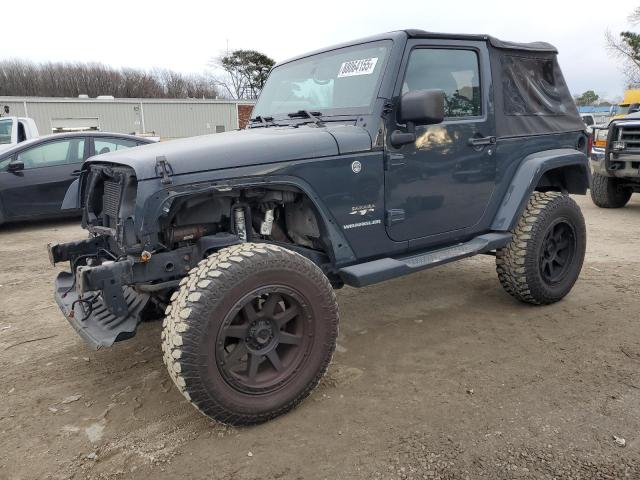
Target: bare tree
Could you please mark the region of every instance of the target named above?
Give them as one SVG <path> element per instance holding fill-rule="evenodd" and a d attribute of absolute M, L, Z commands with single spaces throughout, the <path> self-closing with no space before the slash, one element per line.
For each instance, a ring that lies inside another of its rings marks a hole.
<path fill-rule="evenodd" d="M 0 60 L 0 96 L 32 96 L 75 97 L 83 93 L 93 98 L 99 95 L 111 95 L 122 98 L 218 98 L 217 89 L 212 81 L 201 75 L 184 75 L 168 69 L 157 69 L 151 72 L 131 68 L 115 69 L 99 63 L 87 63 L 51 62 L 38 64 L 17 60 Z"/>
<path fill-rule="evenodd" d="M 607 47 L 612 55 L 620 59 L 622 63 L 622 70 L 627 80 L 627 84 L 636 84 L 640 83 L 640 35 L 631 31 L 623 31 L 617 36 L 613 35 L 608 29 L 605 36 Z M 637 7 L 628 17 L 629 23 L 634 26 L 640 24 L 640 7 Z"/>

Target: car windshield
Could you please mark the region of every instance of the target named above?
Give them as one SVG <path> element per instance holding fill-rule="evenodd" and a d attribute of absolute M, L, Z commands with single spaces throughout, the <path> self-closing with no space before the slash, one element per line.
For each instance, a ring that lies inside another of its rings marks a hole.
<path fill-rule="evenodd" d="M 12 119 L 0 119 L 0 144 L 7 144 L 11 143 L 11 137 L 13 121 Z"/>
<path fill-rule="evenodd" d="M 342 48 L 310 56 L 278 66 L 271 72 L 254 110 L 254 117 L 286 117 L 288 113 L 294 113 L 302 110 L 319 112 L 322 116 L 369 113 L 376 95 L 392 41 L 380 41 Z"/>

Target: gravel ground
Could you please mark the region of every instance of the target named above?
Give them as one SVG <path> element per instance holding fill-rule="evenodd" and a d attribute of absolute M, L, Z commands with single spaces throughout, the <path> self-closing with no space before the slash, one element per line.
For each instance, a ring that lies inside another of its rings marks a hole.
<path fill-rule="evenodd" d="M 588 198 L 577 197 L 587 220 L 589 239 L 584 271 L 571 294 L 563 302 L 543 308 L 519 304 L 500 289 L 492 256 L 477 257 L 361 290 L 346 288 L 338 292 L 341 314 L 339 346 L 327 376 L 311 397 L 292 413 L 255 428 L 230 428 L 208 420 L 187 403 L 172 384 L 162 365 L 159 322 L 144 323 L 136 338 L 99 352 L 88 351 L 52 301 L 52 281 L 58 269 L 49 266 L 44 246 L 48 241 L 67 241 L 84 237 L 75 220 L 0 227 L 0 366 L 3 372 L 0 390 L 0 478 L 15 479 L 155 478 L 232 479 L 425 479 L 599 479 L 640 478 L 640 296 L 640 255 L 636 252 L 640 230 L 640 196 L 636 195 L 627 209 L 598 210 Z M 617 445 L 614 435 L 626 442 L 624 447 Z"/>

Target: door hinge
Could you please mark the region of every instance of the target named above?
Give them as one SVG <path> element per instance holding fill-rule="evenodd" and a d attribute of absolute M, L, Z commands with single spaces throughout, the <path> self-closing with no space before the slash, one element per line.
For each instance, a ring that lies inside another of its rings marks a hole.
<path fill-rule="evenodd" d="M 405 155 L 397 153 L 386 153 L 384 161 L 384 169 L 389 170 L 394 167 L 397 167 L 405 165 Z"/>
<path fill-rule="evenodd" d="M 386 226 L 391 226 L 392 224 L 401 222 L 405 220 L 405 209 L 391 209 L 386 211 L 385 222 Z"/>
<path fill-rule="evenodd" d="M 165 156 L 158 156 L 156 159 L 155 171 L 157 175 L 162 177 L 161 183 L 166 185 L 172 183 L 170 176 L 174 174 L 171 166 L 167 160 Z"/>

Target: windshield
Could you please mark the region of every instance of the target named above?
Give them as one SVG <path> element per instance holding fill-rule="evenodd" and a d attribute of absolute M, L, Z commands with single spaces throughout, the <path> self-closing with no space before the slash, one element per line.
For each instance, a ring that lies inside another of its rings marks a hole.
<path fill-rule="evenodd" d="M 13 121 L 12 119 L 0 119 L 0 144 L 7 144 L 11 143 L 11 137 Z"/>
<path fill-rule="evenodd" d="M 376 96 L 390 47 L 392 41 L 379 41 L 325 52 L 281 65 L 272 71 L 254 109 L 254 117 L 284 117 L 288 114 L 302 110 L 320 112 L 323 116 L 368 113 Z"/>
<path fill-rule="evenodd" d="M 635 113 L 639 111 L 640 111 L 640 104 L 634 103 L 633 104 L 623 105 L 619 105 L 616 112 L 616 115 L 625 115 Z"/>

